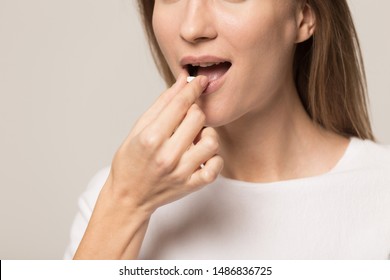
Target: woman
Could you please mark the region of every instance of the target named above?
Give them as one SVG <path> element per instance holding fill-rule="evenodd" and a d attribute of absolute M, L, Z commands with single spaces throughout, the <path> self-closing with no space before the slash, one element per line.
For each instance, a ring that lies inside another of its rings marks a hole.
<path fill-rule="evenodd" d="M 390 252 L 390 150 L 374 143 L 367 111 L 364 73 L 357 36 L 346 1 L 296 0 L 215 0 L 141 1 L 139 5 L 155 59 L 169 87 L 139 120 L 115 155 L 111 167 L 96 175 L 80 201 L 80 211 L 73 226 L 71 243 L 67 255 L 76 259 L 102 258 L 107 259 L 239 259 L 341 259 L 366 258 L 386 259 Z M 197 76 L 187 84 L 186 76 Z"/>

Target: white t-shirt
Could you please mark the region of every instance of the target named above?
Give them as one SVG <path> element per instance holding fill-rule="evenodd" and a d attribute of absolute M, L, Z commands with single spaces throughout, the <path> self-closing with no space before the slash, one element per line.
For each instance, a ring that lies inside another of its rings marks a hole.
<path fill-rule="evenodd" d="M 329 172 L 319 176 L 269 183 L 250 183 L 228 179 L 221 176 L 213 183 L 197 192 L 177 201 L 159 208 L 152 216 L 140 253 L 140 259 L 388 259 L 390 255 L 390 149 L 372 142 L 352 138 L 347 150 L 336 166 Z M 95 176 L 79 200 L 79 212 L 76 217 L 71 232 L 71 240 L 65 255 L 66 259 L 72 258 L 84 233 L 98 195 L 108 175 L 109 168 L 105 168 Z"/>

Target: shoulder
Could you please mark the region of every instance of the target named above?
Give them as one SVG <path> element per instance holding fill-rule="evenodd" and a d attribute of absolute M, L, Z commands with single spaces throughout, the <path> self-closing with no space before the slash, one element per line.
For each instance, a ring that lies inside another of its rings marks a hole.
<path fill-rule="evenodd" d="M 347 149 L 345 157 L 350 168 L 355 169 L 384 169 L 390 171 L 390 145 L 382 144 L 369 140 L 364 140 L 356 138 L 351 138 L 351 142 L 349 148 Z"/>
<path fill-rule="evenodd" d="M 330 179 L 333 185 L 343 186 L 342 190 L 352 190 L 348 193 L 352 193 L 363 196 L 361 198 L 371 199 L 372 206 L 374 205 L 377 197 L 381 197 L 380 201 L 384 202 L 384 204 L 389 205 L 390 199 L 390 146 L 368 140 L 364 140 L 356 138 L 352 138 L 349 146 L 346 151 L 344 156 L 333 171 L 328 174 L 326 178 Z M 347 185 L 351 188 L 346 188 Z M 360 201 L 358 198 L 356 201 Z"/>
<path fill-rule="evenodd" d="M 370 160 L 370 162 L 379 165 L 386 167 L 390 167 L 390 145 L 382 144 L 368 140 L 356 140 L 361 142 L 362 149 L 363 155 L 365 158 Z"/>

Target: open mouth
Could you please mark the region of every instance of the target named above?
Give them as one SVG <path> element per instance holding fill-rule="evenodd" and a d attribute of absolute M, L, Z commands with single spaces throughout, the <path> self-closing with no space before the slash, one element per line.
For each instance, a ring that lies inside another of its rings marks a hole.
<path fill-rule="evenodd" d="M 194 76 L 195 77 L 199 75 L 207 76 L 210 82 L 217 80 L 223 76 L 230 68 L 232 64 L 229 62 L 219 62 L 215 63 L 209 62 L 211 63 L 191 64 L 187 64 L 187 70 L 190 76 Z"/>

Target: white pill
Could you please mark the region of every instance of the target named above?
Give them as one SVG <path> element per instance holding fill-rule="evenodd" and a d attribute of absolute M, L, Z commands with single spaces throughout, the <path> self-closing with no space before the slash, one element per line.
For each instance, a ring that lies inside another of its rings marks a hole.
<path fill-rule="evenodd" d="M 189 76 L 187 78 L 187 82 L 189 83 L 197 77 Z"/>

